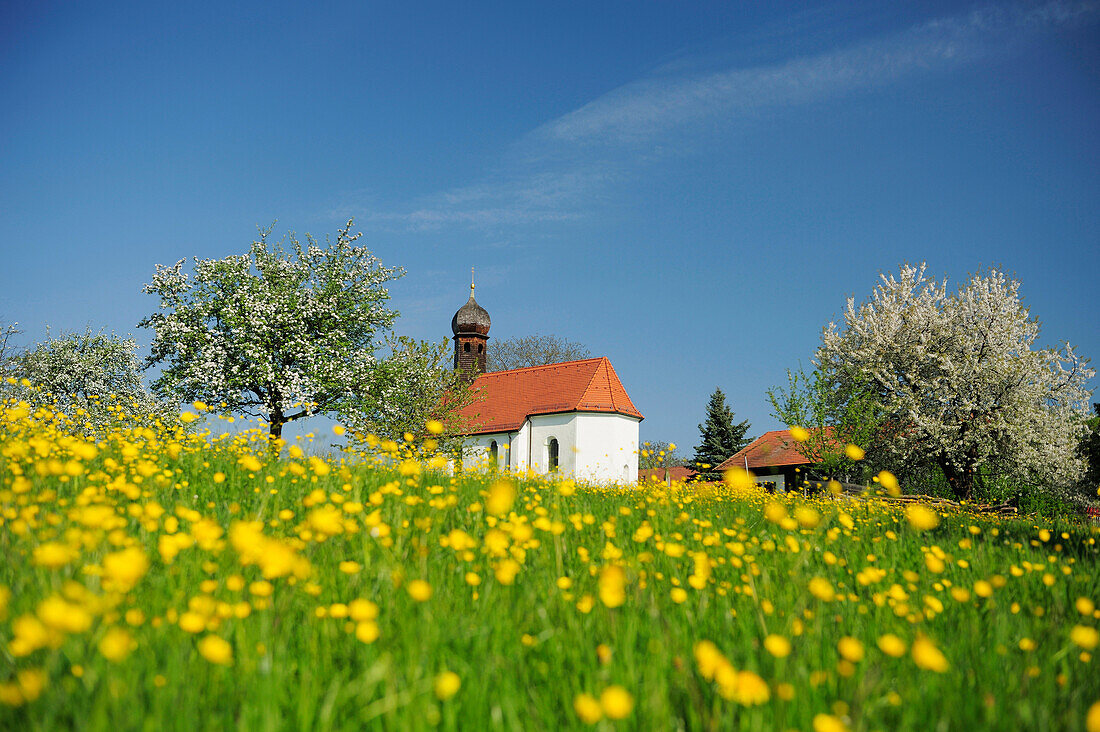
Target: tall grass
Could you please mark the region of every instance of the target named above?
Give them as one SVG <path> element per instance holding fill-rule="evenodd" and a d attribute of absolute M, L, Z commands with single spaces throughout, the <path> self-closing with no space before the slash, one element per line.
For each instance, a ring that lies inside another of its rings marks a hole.
<path fill-rule="evenodd" d="M 1081 729 L 1100 692 L 1094 651 L 1100 594 L 1095 527 L 1073 522 L 1032 523 L 957 513 L 915 516 L 876 501 L 780 499 L 730 485 L 698 493 L 686 486 L 594 487 L 480 473 L 446 476 L 421 446 L 383 445 L 382 456 L 311 459 L 284 449 L 277 457 L 251 434 L 209 441 L 177 432 L 118 430 L 91 443 L 49 426 L 49 420 L 9 406 L 0 420 L 0 544 L 4 615 L 0 628 L 0 729 L 550 729 L 587 727 L 587 720 L 608 729 Z M 229 657 L 202 643 L 211 636 L 228 641 Z M 262 522 L 262 535 L 242 530 L 242 522 Z M 50 611 L 50 597 L 65 599 L 65 613 Z M 149 560 L 144 570 L 133 553 L 117 558 L 133 547 Z M 35 642 L 33 622 L 46 634 Z"/>

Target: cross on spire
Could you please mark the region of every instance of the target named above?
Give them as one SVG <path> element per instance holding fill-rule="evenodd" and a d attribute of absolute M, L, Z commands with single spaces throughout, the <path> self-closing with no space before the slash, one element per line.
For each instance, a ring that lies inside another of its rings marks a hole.
<path fill-rule="evenodd" d="M 474 280 L 474 267 L 471 267 L 471 283 L 470 287 L 471 295 L 471 299 L 474 295 L 474 291 L 475 287 Z"/>

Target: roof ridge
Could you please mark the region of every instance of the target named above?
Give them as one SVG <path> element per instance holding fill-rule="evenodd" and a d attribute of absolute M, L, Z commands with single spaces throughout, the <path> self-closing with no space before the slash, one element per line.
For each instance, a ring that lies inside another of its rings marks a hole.
<path fill-rule="evenodd" d="M 480 393 L 476 401 L 462 411 L 472 418 L 475 411 L 481 414 L 483 424 L 470 432 L 485 433 L 492 427 L 518 429 L 524 418 L 540 413 L 581 412 L 618 413 L 637 419 L 643 419 L 619 380 L 608 357 L 598 357 L 480 374 L 472 385 L 472 390 Z M 605 380 L 597 379 L 597 371 L 605 370 Z"/>
<path fill-rule="evenodd" d="M 486 372 L 479 375 L 479 378 L 539 369 L 544 369 L 570 365 L 581 364 L 594 361 L 607 360 L 607 356 L 601 356 L 586 359 L 582 359 L 529 366 L 499 371 Z"/>
<path fill-rule="evenodd" d="M 610 362 L 605 359 L 604 368 L 604 375 L 607 382 L 607 387 L 609 395 L 613 410 L 619 408 L 616 402 L 615 391 L 612 383 Z"/>

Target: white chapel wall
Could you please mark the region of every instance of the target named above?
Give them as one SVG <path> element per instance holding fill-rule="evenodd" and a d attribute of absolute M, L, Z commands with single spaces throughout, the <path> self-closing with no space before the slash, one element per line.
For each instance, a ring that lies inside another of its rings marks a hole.
<path fill-rule="evenodd" d="M 529 451 L 532 470 L 540 474 L 546 474 L 549 469 L 547 461 L 550 438 L 558 439 L 558 472 L 564 476 L 575 475 L 577 438 L 576 423 L 579 414 L 572 412 L 562 414 L 536 415 L 529 418 L 530 430 L 530 450 L 524 452 L 522 459 L 526 460 Z"/>
<path fill-rule="evenodd" d="M 536 415 L 529 418 L 518 432 L 474 435 L 467 438 L 463 452 L 463 468 L 470 469 L 487 467 L 492 443 L 496 441 L 498 448 L 497 469 L 526 472 L 530 458 L 530 469 L 539 474 L 546 474 L 548 470 L 549 445 L 551 438 L 558 441 L 558 474 L 596 483 L 632 483 L 636 481 L 638 460 L 639 420 L 619 414 L 569 412 L 549 415 Z"/>
<path fill-rule="evenodd" d="M 633 483 L 637 481 L 639 419 L 617 414 L 601 413 L 579 413 L 577 417 L 577 438 L 580 449 L 577 455 L 579 465 L 576 475 L 578 479 L 602 483 Z"/>

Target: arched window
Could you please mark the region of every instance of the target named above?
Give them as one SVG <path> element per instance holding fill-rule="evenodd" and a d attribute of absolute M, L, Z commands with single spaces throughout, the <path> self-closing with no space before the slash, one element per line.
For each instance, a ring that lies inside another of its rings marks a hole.
<path fill-rule="evenodd" d="M 490 444 L 489 448 L 490 468 L 494 470 L 498 468 L 498 444 L 494 439 Z"/>
<path fill-rule="evenodd" d="M 466 342 L 468 343 L 464 343 L 464 352 L 465 352 L 469 353 L 471 349 L 470 347 L 470 343 Z"/>
<path fill-rule="evenodd" d="M 482 353 L 484 350 L 484 346 L 483 344 L 479 344 L 478 347 L 478 353 Z"/>
<path fill-rule="evenodd" d="M 553 473 L 558 472 L 559 462 L 559 445 L 556 438 L 550 438 L 548 445 L 548 458 L 547 462 L 548 466 L 548 472 Z"/>

